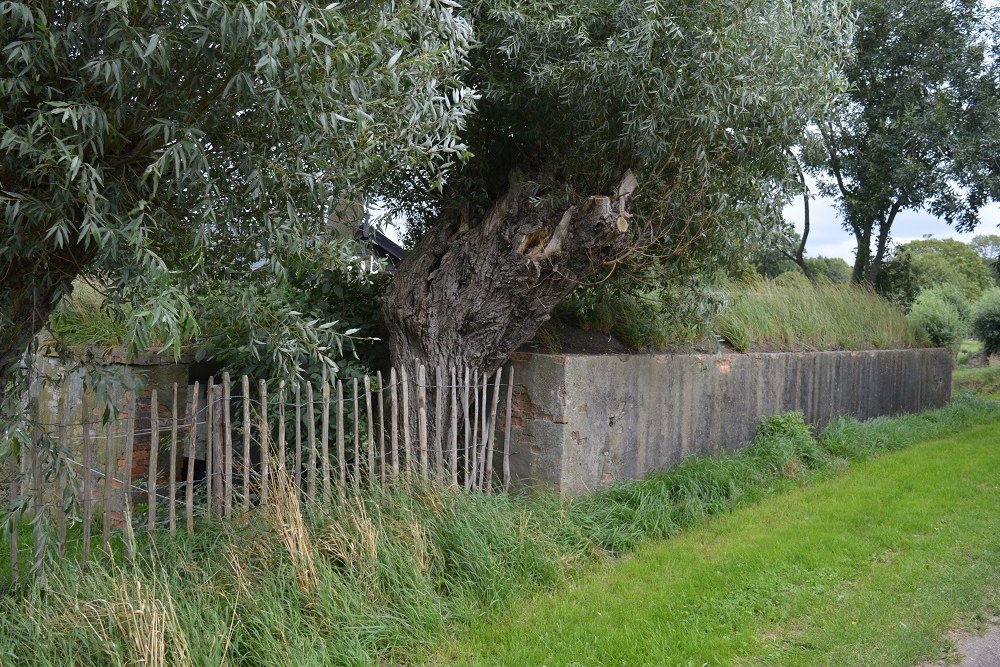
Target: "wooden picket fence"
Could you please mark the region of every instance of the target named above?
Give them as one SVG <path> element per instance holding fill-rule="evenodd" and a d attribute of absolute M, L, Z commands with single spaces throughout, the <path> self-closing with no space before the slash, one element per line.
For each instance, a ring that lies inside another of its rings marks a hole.
<path fill-rule="evenodd" d="M 125 557 L 132 557 L 135 530 L 193 533 L 203 517 L 223 519 L 266 502 L 274 473 L 285 470 L 303 502 L 329 502 L 368 487 L 387 488 L 414 476 L 485 493 L 509 489 L 513 368 L 502 383 L 502 368 L 489 376 L 467 369 L 418 367 L 414 378 L 404 369 L 392 369 L 385 384 L 382 374 L 321 385 L 256 382 L 243 375 L 235 384 L 229 375 L 184 387 L 174 384 L 168 396 L 125 392 L 121 406 L 93 406 L 84 395 L 75 400 L 62 390 L 55 424 L 39 424 L 18 457 L 8 457 L 8 500 L 14 509 L 6 522 L 12 580 L 18 579 L 26 546 L 19 541 L 18 524 L 26 516 L 33 524 L 30 564 L 40 573 L 49 538 L 54 533 L 57 554 L 67 553 L 67 526 L 79 524 L 80 557 L 85 566 L 97 538 L 106 552 L 115 534 L 121 534 Z"/>

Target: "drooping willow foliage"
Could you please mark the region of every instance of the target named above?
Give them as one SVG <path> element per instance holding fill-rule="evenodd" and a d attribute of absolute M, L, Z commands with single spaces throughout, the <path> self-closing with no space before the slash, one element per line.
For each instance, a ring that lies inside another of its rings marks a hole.
<path fill-rule="evenodd" d="M 112 304 L 127 304 L 132 346 L 140 348 L 151 342 L 176 347 L 197 329 L 191 303 L 208 282 L 229 282 L 235 304 L 261 301 L 237 296 L 240 289 L 264 274 L 271 282 L 282 280 L 286 261 L 316 244 L 331 209 L 370 195 L 371 184 L 396 169 L 417 170 L 439 183 L 468 150 L 457 136 L 475 101 L 457 77 L 466 67 L 472 27 L 446 2 L 349 2 L 324 5 L 304 0 L 40 0 L 0 4 L 0 374 L 11 366 L 78 275 L 85 274 L 107 289 Z M 339 330 L 310 324 L 314 353 L 320 356 L 338 341 Z M 351 251 L 332 252 L 333 261 L 350 262 Z M 297 317 L 292 306 L 284 317 Z"/>

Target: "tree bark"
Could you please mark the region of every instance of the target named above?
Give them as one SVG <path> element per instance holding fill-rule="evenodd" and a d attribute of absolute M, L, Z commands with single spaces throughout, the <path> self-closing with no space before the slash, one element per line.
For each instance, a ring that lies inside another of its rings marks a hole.
<path fill-rule="evenodd" d="M 902 206 L 901 200 L 897 200 L 891 205 L 884 221 L 880 223 L 876 246 L 876 252 L 874 257 L 867 268 L 865 282 L 870 287 L 874 287 L 879 278 L 884 260 L 887 253 L 891 227 L 895 218 Z"/>
<path fill-rule="evenodd" d="M 809 203 L 810 195 L 809 188 L 800 165 L 797 158 L 793 155 L 792 158 L 802 190 L 804 219 L 803 217 L 803 232 L 801 236 L 800 242 L 794 253 L 788 255 L 800 268 L 810 283 L 815 284 L 816 280 L 808 264 L 805 259 L 804 253 L 810 231 L 810 207 Z"/>
<path fill-rule="evenodd" d="M 871 222 L 863 229 L 858 226 L 853 227 L 857 243 L 856 255 L 851 278 L 852 283 L 859 284 L 864 282 L 867 270 L 870 260 L 870 244 L 872 228 Z"/>
<path fill-rule="evenodd" d="M 7 381 L 34 337 L 46 326 L 50 315 L 63 296 L 71 291 L 73 280 L 93 256 L 93 251 L 73 244 L 62 248 L 51 250 L 43 256 L 36 255 L 28 259 L 0 264 L 0 398 L 3 398 Z"/>
<path fill-rule="evenodd" d="M 553 308 L 576 286 L 628 252 L 628 205 L 638 184 L 629 170 L 608 192 L 561 205 L 538 195 L 545 185 L 559 185 L 536 175 L 537 182 L 516 179 L 482 219 L 471 224 L 457 215 L 441 218 L 400 264 L 382 304 L 394 365 L 414 368 L 422 363 L 432 367 L 466 366 L 491 374 L 548 319 Z"/>

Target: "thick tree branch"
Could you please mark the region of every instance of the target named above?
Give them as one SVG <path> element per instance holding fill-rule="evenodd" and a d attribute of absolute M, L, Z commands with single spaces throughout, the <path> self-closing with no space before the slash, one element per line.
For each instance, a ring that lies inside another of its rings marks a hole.
<path fill-rule="evenodd" d="M 501 365 L 511 352 L 531 338 L 553 309 L 578 284 L 588 279 L 603 265 L 620 257 L 628 247 L 629 203 L 638 185 L 629 171 L 605 194 L 590 196 L 565 207 L 545 199 L 545 189 L 559 187 L 549 176 L 537 174 L 534 181 L 518 178 L 478 224 L 462 225 L 458 215 L 440 220 L 400 265 L 382 304 L 390 334 L 390 343 L 397 365 L 432 364 L 463 364 L 489 373 Z"/>

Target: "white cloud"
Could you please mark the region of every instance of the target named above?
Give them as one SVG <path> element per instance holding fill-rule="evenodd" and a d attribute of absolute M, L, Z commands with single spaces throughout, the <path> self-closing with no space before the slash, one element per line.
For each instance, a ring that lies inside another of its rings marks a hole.
<path fill-rule="evenodd" d="M 929 234 L 934 238 L 953 238 L 966 242 L 976 235 L 1000 233 L 1000 203 L 991 203 L 980 212 L 981 223 L 974 232 L 961 234 L 948 225 L 925 210 L 913 211 L 904 211 L 898 214 L 892 228 L 891 245 L 898 245 L 923 238 Z M 810 233 L 805 252 L 809 256 L 841 257 L 853 265 L 856 244 L 852 233 L 844 229 L 834 199 L 813 197 L 810 201 Z M 785 218 L 794 223 L 796 229 L 801 235 L 803 228 L 803 212 L 802 199 L 798 196 L 785 209 Z"/>

